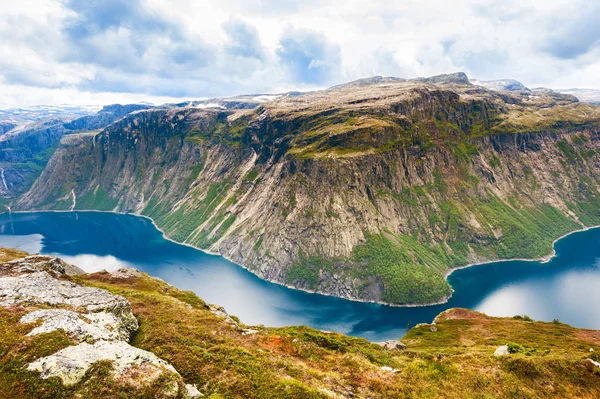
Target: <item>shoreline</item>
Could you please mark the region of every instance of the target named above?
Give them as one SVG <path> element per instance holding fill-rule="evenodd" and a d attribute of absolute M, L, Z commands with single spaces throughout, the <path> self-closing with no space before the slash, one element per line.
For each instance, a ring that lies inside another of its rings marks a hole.
<path fill-rule="evenodd" d="M 479 262 L 470 263 L 464 266 L 460 266 L 449 270 L 445 273 L 444 277 L 447 281 L 448 277 L 455 271 L 477 266 L 495 263 L 514 262 L 518 261 L 527 262 L 537 262 L 541 264 L 547 263 L 557 256 L 555 244 L 562 239 L 574 234 L 600 228 L 600 224 L 595 226 L 583 227 L 583 228 L 571 231 L 564 234 L 554 240 L 551 245 L 552 246 L 552 250 L 550 254 L 536 258 L 516 258 L 508 259 L 490 260 Z"/>
<path fill-rule="evenodd" d="M 455 291 L 450 284 L 452 294 L 435 302 L 420 304 L 398 304 L 341 297 L 312 290 L 303 289 L 273 281 L 265 279 L 243 265 L 236 262 L 225 255 L 205 249 L 199 248 L 191 244 L 178 242 L 168 236 L 156 223 L 151 217 L 144 215 L 133 213 L 97 210 L 42 210 L 20 211 L 10 211 L 2 213 L 20 213 L 24 214 L 31 213 L 75 213 L 79 212 L 92 213 L 106 213 L 118 215 L 125 215 L 143 218 L 149 220 L 157 231 L 159 231 L 164 239 L 173 243 L 189 247 L 212 256 L 218 256 L 247 271 L 264 281 L 298 291 L 356 302 L 367 303 L 392 307 L 403 307 L 407 308 L 435 306 L 448 303 Z M 586 227 L 568 232 L 553 240 L 552 244 L 552 250 L 550 254 L 537 258 L 521 258 L 490 260 L 479 262 L 470 263 L 466 265 L 453 268 L 447 271 L 444 275 L 444 280 L 447 282 L 450 275 L 455 271 L 488 264 L 520 261 L 527 262 L 538 262 L 542 264 L 550 262 L 556 255 L 555 244 L 560 240 L 573 234 L 583 232 L 594 229 L 600 228 L 600 225 Z"/>

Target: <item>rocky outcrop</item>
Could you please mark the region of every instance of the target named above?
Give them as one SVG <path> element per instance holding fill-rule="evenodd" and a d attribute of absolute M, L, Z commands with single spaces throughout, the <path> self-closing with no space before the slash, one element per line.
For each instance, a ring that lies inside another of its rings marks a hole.
<path fill-rule="evenodd" d="M 391 350 L 398 349 L 403 350 L 407 347 L 406 346 L 403 342 L 396 340 L 390 340 L 382 342 L 377 342 L 376 344 L 381 346 L 386 349 Z"/>
<path fill-rule="evenodd" d="M 31 362 L 28 366 L 28 370 L 40 372 L 41 378 L 59 377 L 65 385 L 77 384 L 98 361 L 111 361 L 111 374 L 120 383 L 138 387 L 146 386 L 162 378 L 165 384 L 162 397 L 177 397 L 196 398 L 201 396 L 195 386 L 183 384 L 182 378 L 172 366 L 152 353 L 132 346 L 128 342 L 130 337 L 138 328 L 138 322 L 132 313 L 131 306 L 126 299 L 102 289 L 84 286 L 62 279 L 63 275 L 81 274 L 80 270 L 56 258 L 37 255 L 0 264 L 0 306 L 11 308 L 17 306 L 31 310 L 20 319 L 21 323 L 35 325 L 26 336 L 35 336 L 59 330 L 65 331 L 77 344 Z M 114 272 L 114 279 L 138 278 L 143 275 L 135 269 L 122 269 Z"/>
<path fill-rule="evenodd" d="M 42 255 L 33 255 L 0 264 L 0 277 L 18 276 L 29 273 L 42 272 L 47 272 L 56 277 L 60 276 L 64 274 L 71 275 L 83 274 L 85 272 L 76 266 L 68 264 L 59 258 Z"/>
<path fill-rule="evenodd" d="M 109 125 L 120 118 L 132 112 L 151 108 L 151 106 L 143 104 L 128 104 L 126 105 L 116 104 L 104 106 L 96 115 L 90 115 L 75 119 L 64 124 L 64 127 L 72 131 L 91 130 L 95 130 L 102 129 Z"/>
<path fill-rule="evenodd" d="M 118 376 L 136 376 L 136 380 L 129 382 L 139 384 L 147 384 L 155 380 L 162 374 L 166 372 L 177 374 L 176 370 L 168 363 L 149 352 L 134 347 L 123 341 L 108 341 L 100 340 L 92 344 L 83 342 L 75 346 L 68 347 L 52 355 L 37 360 L 29 364 L 28 369 L 32 371 L 37 371 L 41 373 L 41 378 L 59 377 L 65 385 L 71 385 L 79 382 L 92 365 L 99 361 L 107 360 L 113 363 L 113 373 Z M 177 395 L 177 386 L 175 383 L 173 397 Z"/>
<path fill-rule="evenodd" d="M 112 313 L 104 312 L 89 313 L 83 314 L 69 310 L 59 309 L 41 309 L 30 313 L 22 317 L 20 323 L 35 323 L 41 320 L 41 324 L 28 333 L 28 337 L 51 332 L 60 329 L 65 331 L 72 337 L 80 341 L 114 340 L 127 341 L 132 331 L 128 328 L 129 324 L 124 322 Z"/>
<path fill-rule="evenodd" d="M 37 304 L 55 306 L 64 306 L 81 311 L 85 314 L 101 313 L 101 315 L 92 318 L 98 322 L 106 321 L 109 313 L 114 318 L 115 326 L 119 331 L 118 336 L 127 337 L 138 328 L 137 320 L 132 316 L 130 303 L 120 296 L 116 296 L 103 289 L 80 286 L 72 282 L 59 280 L 46 272 L 37 272 L 14 277 L 8 277 L 0 278 L 0 305 L 5 307 L 25 304 L 30 305 Z"/>

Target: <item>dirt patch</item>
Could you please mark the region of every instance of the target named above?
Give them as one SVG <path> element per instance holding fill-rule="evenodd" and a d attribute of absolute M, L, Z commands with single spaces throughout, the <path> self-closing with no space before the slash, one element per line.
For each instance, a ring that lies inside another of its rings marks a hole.
<path fill-rule="evenodd" d="M 600 330 L 577 330 L 575 334 L 578 339 L 594 343 L 600 345 Z"/>
<path fill-rule="evenodd" d="M 467 309 L 461 308 L 454 308 L 446 311 L 440 314 L 436 319 L 437 322 L 448 320 L 467 320 L 486 319 L 487 317 L 486 315 L 478 312 Z"/>
<path fill-rule="evenodd" d="M 274 335 L 276 336 L 268 336 L 261 342 L 259 344 L 262 348 L 266 349 L 272 352 L 292 354 L 297 354 L 298 350 L 289 339 L 280 336 Z"/>

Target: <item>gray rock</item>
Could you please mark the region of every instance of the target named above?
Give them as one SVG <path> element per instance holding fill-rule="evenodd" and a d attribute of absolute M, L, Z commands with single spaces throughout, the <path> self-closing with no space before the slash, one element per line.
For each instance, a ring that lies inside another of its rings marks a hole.
<path fill-rule="evenodd" d="M 399 373 L 400 371 L 401 370 L 394 369 L 388 366 L 383 366 L 382 365 L 381 370 L 390 372 L 395 373 Z"/>
<path fill-rule="evenodd" d="M 210 310 L 213 314 L 222 319 L 229 324 L 234 325 L 238 325 L 238 322 L 233 319 L 226 311 L 224 307 L 210 304 L 209 307 Z"/>
<path fill-rule="evenodd" d="M 70 265 L 58 258 L 42 255 L 33 255 L 0 264 L 0 277 L 8 276 L 15 277 L 24 274 L 40 272 L 45 271 L 52 274 L 57 277 L 64 274 L 71 275 L 82 274 L 85 272 L 76 266 Z"/>
<path fill-rule="evenodd" d="M 28 365 L 28 370 L 41 372 L 41 378 L 59 377 L 66 386 L 79 382 L 93 364 L 99 361 L 111 361 L 113 366 L 112 373 L 121 383 L 140 387 L 151 383 L 168 373 L 161 393 L 162 397 L 178 397 L 182 378 L 172 366 L 152 353 L 132 346 L 127 343 L 132 332 L 137 331 L 138 323 L 132 313 L 130 303 L 124 298 L 102 289 L 81 286 L 68 281 L 60 280 L 52 276 L 64 274 L 64 262 L 59 260 L 50 262 L 30 257 L 9 264 L 0 264 L 0 297 L 0 306 L 33 305 L 48 305 L 62 308 L 36 310 L 20 318 L 22 323 L 33 323 L 41 321 L 40 325 L 33 328 L 27 335 L 31 336 L 50 332 L 61 329 L 67 332 L 71 337 L 84 342 L 66 348 L 51 355 L 36 360 Z M 183 397 L 198 398 L 202 396 L 194 386 L 187 386 Z M 118 276 L 135 276 L 139 272 L 133 268 L 119 271 Z"/>
<path fill-rule="evenodd" d="M 430 328 L 430 331 L 433 332 L 437 332 L 438 330 L 436 326 L 434 325 L 433 324 Z"/>
<path fill-rule="evenodd" d="M 596 367 L 600 368 L 600 362 L 595 361 L 592 359 L 588 359 L 590 358 L 586 359 L 587 362 Z"/>
<path fill-rule="evenodd" d="M 78 345 L 68 347 L 52 355 L 37 360 L 28 365 L 28 370 L 40 372 L 43 379 L 51 377 L 59 377 L 65 385 L 72 385 L 80 381 L 91 366 L 97 361 L 108 360 L 113 362 L 113 375 L 118 376 L 126 374 L 133 376 L 135 369 L 139 369 L 144 375 L 145 382 L 151 382 L 155 380 L 165 371 L 178 375 L 175 369 L 171 365 L 150 352 L 130 346 L 128 343 L 120 341 L 108 341 L 100 340 L 94 344 L 82 343 Z"/>
<path fill-rule="evenodd" d="M 134 268 L 121 268 L 111 273 L 111 278 L 138 278 L 143 277 L 143 273 L 138 270 Z"/>
<path fill-rule="evenodd" d="M 124 323 L 111 313 L 103 312 L 88 314 L 80 314 L 72 311 L 61 309 L 45 309 L 35 311 L 24 316 L 20 320 L 21 323 L 33 323 L 39 320 L 43 321 L 41 325 L 35 328 L 26 335 L 31 336 L 47 333 L 61 329 L 65 331 L 72 337 L 81 341 L 98 340 L 121 340 L 125 341 L 129 339 L 130 331 L 125 327 L 127 323 Z"/>
<path fill-rule="evenodd" d="M 500 346 L 495 350 L 494 355 L 495 356 L 500 356 L 509 355 L 510 353 L 508 350 L 508 346 L 506 345 L 502 345 L 504 346 Z"/>
<path fill-rule="evenodd" d="M 390 350 L 397 349 L 403 350 L 407 347 L 406 346 L 403 342 L 396 340 L 390 340 L 382 342 L 377 342 L 376 344 Z"/>
<path fill-rule="evenodd" d="M 99 288 L 85 287 L 66 281 L 57 280 L 46 272 L 39 272 L 16 277 L 8 277 L 0 278 L 0 306 L 12 306 L 24 303 L 32 303 L 52 305 L 65 305 L 77 309 L 81 309 L 87 313 L 97 313 L 104 312 L 112 314 L 119 322 L 117 328 L 130 333 L 138 329 L 138 323 L 131 311 L 131 306 L 126 299 Z"/>
<path fill-rule="evenodd" d="M 188 384 L 185 385 L 184 399 L 197 399 L 203 397 L 205 396 L 197 389 L 196 385 Z"/>

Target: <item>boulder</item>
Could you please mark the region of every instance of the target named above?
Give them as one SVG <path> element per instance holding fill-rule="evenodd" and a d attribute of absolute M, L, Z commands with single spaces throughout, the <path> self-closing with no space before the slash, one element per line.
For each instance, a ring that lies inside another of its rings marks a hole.
<path fill-rule="evenodd" d="M 27 370 L 41 372 L 41 378 L 59 377 L 66 386 L 78 383 L 95 363 L 101 361 L 110 361 L 112 365 L 112 374 L 120 384 L 126 384 L 137 388 L 151 384 L 161 378 L 161 397 L 181 397 L 195 399 L 203 397 L 194 385 L 186 385 L 183 393 L 179 388 L 184 386 L 182 378 L 172 366 L 152 353 L 129 345 L 129 338 L 138 328 L 138 323 L 133 315 L 130 303 L 124 298 L 103 289 L 82 286 L 58 278 L 74 270 L 60 259 L 41 256 L 34 256 L 0 264 L 0 306 L 9 307 L 22 305 L 40 308 L 21 317 L 20 323 L 39 323 L 26 335 L 31 336 L 62 330 L 79 343 L 34 361 L 28 365 Z M 111 277 L 126 278 L 143 276 L 136 269 L 119 269 Z"/>
<path fill-rule="evenodd" d="M 111 278 L 139 278 L 143 277 L 143 273 L 138 270 L 134 268 L 121 268 L 111 273 Z"/>
<path fill-rule="evenodd" d="M 502 345 L 497 348 L 494 353 L 494 356 L 500 356 L 509 355 L 510 353 L 508 349 L 508 345 Z"/>
<path fill-rule="evenodd" d="M 132 313 L 130 304 L 126 299 L 102 289 L 80 286 L 71 282 L 56 279 L 46 272 L 39 272 L 16 277 L 8 277 L 0 278 L 0 306 L 12 306 L 24 303 L 60 306 L 65 306 L 75 309 L 80 309 L 85 313 L 111 313 L 118 322 L 117 326 L 119 330 L 126 331 L 130 333 L 137 330 L 138 324 Z"/>
<path fill-rule="evenodd" d="M 234 325 L 238 325 L 238 322 L 232 318 L 231 317 L 226 311 L 224 307 L 216 305 L 210 304 L 209 307 L 210 311 L 216 316 L 222 319 L 229 324 Z"/>
<path fill-rule="evenodd" d="M 402 350 L 406 349 L 406 345 L 402 342 L 398 340 L 389 340 L 388 341 L 380 342 L 375 343 L 389 350 L 398 349 Z"/>
<path fill-rule="evenodd" d="M 25 274 L 41 272 L 45 271 L 57 277 L 64 274 L 71 275 L 83 274 L 85 272 L 76 266 L 70 265 L 58 258 L 44 255 L 33 255 L 0 264 L 0 277 L 5 277 L 7 276 L 14 277 Z"/>
<path fill-rule="evenodd" d="M 196 385 L 188 384 L 185 385 L 184 399 L 198 399 L 204 396 L 197 388 Z"/>
<path fill-rule="evenodd" d="M 52 332 L 60 329 L 66 331 L 72 337 L 80 341 L 113 340 L 128 340 L 131 332 L 126 328 L 127 324 L 118 319 L 114 314 L 105 312 L 86 314 L 77 313 L 69 310 L 59 309 L 44 309 L 37 310 L 22 317 L 20 323 L 34 323 L 41 320 L 42 324 L 31 331 L 26 335 L 31 336 Z"/>
<path fill-rule="evenodd" d="M 139 375 L 137 379 L 142 379 L 142 381 L 131 381 L 141 384 L 150 384 L 162 375 L 164 371 L 170 372 L 175 376 L 179 377 L 174 367 L 152 353 L 132 346 L 122 341 L 108 341 L 100 340 L 93 344 L 83 342 L 78 345 L 68 347 L 52 355 L 37 360 L 29 364 L 27 369 L 31 371 L 37 371 L 41 373 L 41 378 L 46 379 L 50 377 L 59 377 L 65 385 L 72 385 L 80 381 L 91 366 L 96 362 L 106 360 L 113 361 L 113 368 L 112 372 L 114 376 L 132 375 Z"/>

